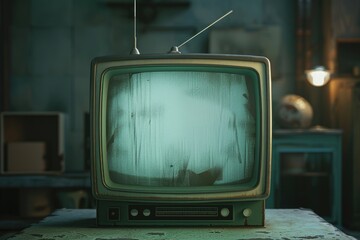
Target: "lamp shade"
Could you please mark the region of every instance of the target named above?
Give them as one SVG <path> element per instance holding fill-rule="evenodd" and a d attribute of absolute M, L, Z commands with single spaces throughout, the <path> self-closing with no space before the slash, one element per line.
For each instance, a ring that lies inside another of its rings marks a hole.
<path fill-rule="evenodd" d="M 307 80 L 308 80 L 310 84 L 317 87 L 324 86 L 330 79 L 330 72 L 323 67 L 322 66 L 318 66 L 311 70 L 307 70 L 306 73 Z"/>

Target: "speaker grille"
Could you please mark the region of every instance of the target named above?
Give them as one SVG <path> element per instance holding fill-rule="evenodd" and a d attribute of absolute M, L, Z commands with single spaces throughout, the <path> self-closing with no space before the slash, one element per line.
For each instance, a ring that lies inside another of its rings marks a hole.
<path fill-rule="evenodd" d="M 217 217 L 218 215 L 218 208 L 216 207 L 157 207 L 155 213 L 156 217 Z"/>

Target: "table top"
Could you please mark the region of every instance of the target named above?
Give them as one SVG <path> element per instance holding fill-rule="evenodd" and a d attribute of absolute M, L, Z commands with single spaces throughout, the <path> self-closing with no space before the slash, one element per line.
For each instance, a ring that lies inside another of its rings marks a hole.
<path fill-rule="evenodd" d="M 355 238 L 348 236 L 332 225 L 328 223 L 310 210 L 300 209 L 266 209 L 266 223 L 265 227 L 253 227 L 249 228 L 243 227 L 145 227 L 100 227 L 96 226 L 96 209 L 62 209 L 57 211 L 40 222 L 24 230 L 11 238 L 11 240 L 18 240 L 22 239 L 26 240 L 57 239 L 65 240 L 70 239 L 119 240 L 164 240 L 169 239 L 173 240 L 178 239 L 231 239 L 235 240 L 246 239 L 279 239 L 283 240 L 298 239 L 347 239 L 354 240 Z"/>
<path fill-rule="evenodd" d="M 315 135 L 313 134 L 322 135 L 329 135 L 333 134 L 337 135 L 341 135 L 343 131 L 340 129 L 333 129 L 327 128 L 320 126 L 314 126 L 314 127 L 306 129 L 275 129 L 273 130 L 273 134 L 274 136 L 289 135 L 293 135 L 295 134 L 300 135 L 298 134 L 307 135 Z"/>

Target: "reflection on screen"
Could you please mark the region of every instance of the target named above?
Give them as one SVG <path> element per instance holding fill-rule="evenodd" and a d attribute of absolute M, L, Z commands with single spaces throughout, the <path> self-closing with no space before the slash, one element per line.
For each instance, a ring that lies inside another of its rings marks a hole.
<path fill-rule="evenodd" d="M 250 85 L 251 81 L 246 81 L 244 76 L 237 74 L 205 72 L 147 72 L 141 73 L 116 75 L 110 79 L 107 100 L 106 122 L 107 154 L 109 173 L 112 181 L 120 184 L 146 186 L 207 186 L 247 182 L 252 178 L 255 161 L 255 129 L 254 102 Z"/>

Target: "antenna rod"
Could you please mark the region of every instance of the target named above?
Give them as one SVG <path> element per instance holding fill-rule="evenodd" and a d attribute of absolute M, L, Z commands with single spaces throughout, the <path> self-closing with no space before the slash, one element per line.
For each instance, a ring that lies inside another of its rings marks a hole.
<path fill-rule="evenodd" d="M 137 48 L 137 38 L 136 23 L 137 22 L 136 17 L 136 0 L 134 0 L 134 15 L 133 13 L 134 17 L 134 34 L 133 32 L 134 38 L 134 47 L 132 51 L 131 50 L 131 54 L 139 55 L 140 53 L 138 49 Z"/>
<path fill-rule="evenodd" d="M 209 25 L 193 36 L 178 46 L 176 47 L 178 48 L 182 47 L 184 45 L 188 42 L 192 40 L 192 39 L 196 37 L 200 34 L 205 31 L 212 26 L 227 16 L 233 12 L 233 10 L 230 10 L 230 11 L 221 17 L 219 18 Z"/>
<path fill-rule="evenodd" d="M 136 22 L 137 24 L 136 20 L 137 22 L 136 16 L 137 18 L 136 13 L 136 0 L 134 0 L 134 48 L 137 48 L 137 38 L 136 33 L 137 35 L 136 26 Z"/>

